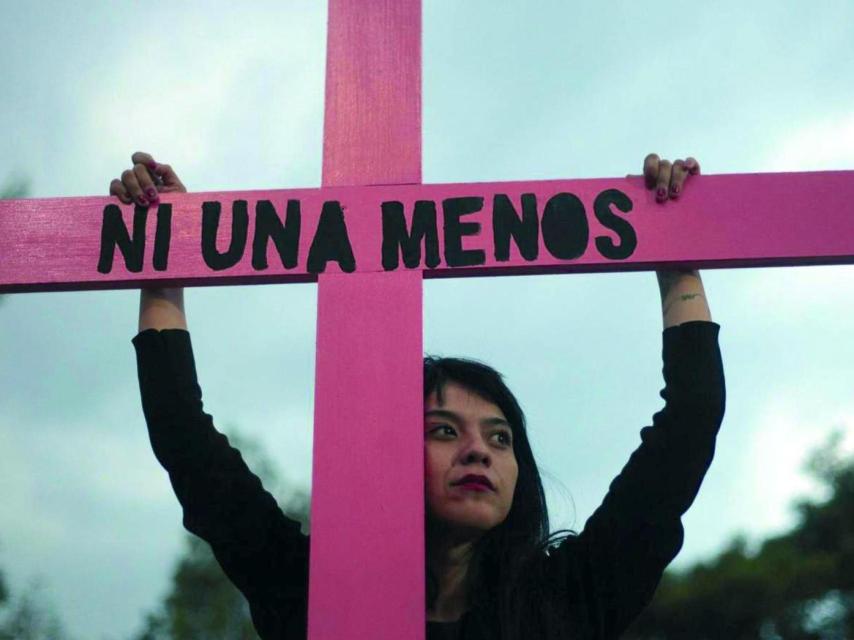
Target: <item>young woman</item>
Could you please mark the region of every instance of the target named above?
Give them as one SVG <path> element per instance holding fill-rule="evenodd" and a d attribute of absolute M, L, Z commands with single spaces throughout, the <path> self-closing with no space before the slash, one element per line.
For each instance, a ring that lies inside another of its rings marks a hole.
<path fill-rule="evenodd" d="M 725 408 L 724 374 L 718 342 L 719 325 L 712 322 L 699 272 L 658 272 L 663 314 L 664 407 L 641 432 L 641 442 L 580 534 L 551 537 L 542 483 L 526 434 L 525 417 L 517 401 L 494 368 L 465 359 L 424 359 L 426 540 L 428 640 L 618 638 L 651 599 L 667 565 L 674 559 L 684 542 L 681 518 L 693 501 L 710 464 Z M 183 510 L 185 528 L 209 542 L 225 573 L 246 596 L 257 631 L 263 639 L 306 638 L 309 542 L 296 522 L 287 518 L 203 409 L 180 289 L 141 290 L 139 333 L 134 339 L 143 407 L 155 456 L 167 471 Z M 133 166 L 110 184 L 110 193 L 125 203 L 155 204 L 159 193 L 186 191 L 174 171 L 143 152 L 132 155 Z M 660 202 L 679 196 L 688 176 L 700 172 L 694 158 L 671 163 L 651 153 L 644 161 L 644 176 Z"/>

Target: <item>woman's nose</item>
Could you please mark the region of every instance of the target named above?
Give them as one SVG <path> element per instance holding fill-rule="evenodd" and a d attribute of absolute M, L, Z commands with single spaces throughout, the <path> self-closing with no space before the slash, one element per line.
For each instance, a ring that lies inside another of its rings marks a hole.
<path fill-rule="evenodd" d="M 465 463 L 469 463 L 481 462 L 488 465 L 490 461 L 490 455 L 486 444 L 480 439 L 472 439 L 467 443 L 466 448 L 463 454 L 463 459 Z"/>

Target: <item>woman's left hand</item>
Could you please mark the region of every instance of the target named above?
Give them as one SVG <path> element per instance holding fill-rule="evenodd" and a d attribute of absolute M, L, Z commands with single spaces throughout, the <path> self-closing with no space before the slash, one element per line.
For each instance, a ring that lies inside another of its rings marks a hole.
<path fill-rule="evenodd" d="M 669 160 L 661 160 L 657 154 L 651 153 L 644 158 L 643 173 L 647 189 L 656 189 L 656 200 L 661 203 L 669 199 L 677 199 L 683 191 L 686 180 L 691 175 L 698 175 L 701 167 L 695 158 L 689 156 L 686 160 L 679 159 L 671 163 Z"/>
<path fill-rule="evenodd" d="M 664 270 L 658 269 L 656 273 L 659 284 L 662 303 L 663 320 L 665 328 L 693 320 L 711 321 L 711 315 L 705 297 L 705 293 L 699 271 L 687 269 L 676 269 Z M 679 159 L 673 162 L 661 159 L 657 154 L 651 153 L 644 160 L 643 173 L 647 189 L 655 189 L 657 202 L 662 203 L 669 199 L 678 199 L 684 189 L 687 177 L 700 174 L 700 166 L 696 159 L 689 157 L 685 160 Z"/>

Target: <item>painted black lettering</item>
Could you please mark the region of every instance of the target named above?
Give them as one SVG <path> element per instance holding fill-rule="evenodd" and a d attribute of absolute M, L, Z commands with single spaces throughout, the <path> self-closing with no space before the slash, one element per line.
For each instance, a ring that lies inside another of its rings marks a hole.
<path fill-rule="evenodd" d="M 168 203 L 161 203 L 158 206 L 153 257 L 153 268 L 157 271 L 163 271 L 167 270 L 168 262 L 168 258 L 171 236 L 172 205 Z"/>
<path fill-rule="evenodd" d="M 589 240 L 589 228 L 583 203 L 578 197 L 570 193 L 558 193 L 549 199 L 545 206 L 541 222 L 544 245 L 551 255 L 562 260 L 573 260 L 584 254 Z"/>
<path fill-rule="evenodd" d="M 382 262 L 384 270 L 393 270 L 398 268 L 400 255 L 402 255 L 404 264 L 407 268 L 418 268 L 421 263 L 421 247 L 423 239 L 425 250 L 425 263 L 428 268 L 435 268 L 440 263 L 436 210 L 435 202 L 427 200 L 420 200 L 415 203 L 411 231 L 407 232 L 403 203 L 396 201 L 382 202 Z"/>
<path fill-rule="evenodd" d="M 450 267 L 456 267 L 480 265 L 485 263 L 485 252 L 480 249 L 463 250 L 462 245 L 462 236 L 477 235 L 480 231 L 480 222 L 464 222 L 460 220 L 461 216 L 482 210 L 484 198 L 480 197 L 460 197 L 443 200 L 445 262 Z"/>
<path fill-rule="evenodd" d="M 539 238 L 539 223 L 536 206 L 536 198 L 534 194 L 529 193 L 521 195 L 522 215 L 520 219 L 512 202 L 506 194 L 495 194 L 493 204 L 493 229 L 495 256 L 496 261 L 508 261 L 510 256 L 510 242 L 511 236 L 523 258 L 528 261 L 536 260 L 538 256 Z"/>
<path fill-rule="evenodd" d="M 267 254 L 268 241 L 272 238 L 274 242 L 282 264 L 287 269 L 291 269 L 297 266 L 301 221 L 300 200 L 289 199 L 287 203 L 286 218 L 284 226 L 272 203 L 268 200 L 260 200 L 256 204 L 255 228 L 252 252 L 252 266 L 254 270 L 260 271 L 268 269 Z"/>
<path fill-rule="evenodd" d="M 145 231 L 147 216 L 147 207 L 136 206 L 134 211 L 132 240 L 124 223 L 121 210 L 116 204 L 110 204 L 104 207 L 103 214 L 99 258 L 97 269 L 99 273 L 108 274 L 112 271 L 115 247 L 117 246 L 125 260 L 126 269 L 130 272 L 137 273 L 142 271 L 145 245 Z"/>
<path fill-rule="evenodd" d="M 599 194 L 594 203 L 594 213 L 599 222 L 608 228 L 616 231 L 621 241 L 620 245 L 615 245 L 612 239 L 608 236 L 597 236 L 594 243 L 602 256 L 609 259 L 618 260 L 626 259 L 632 255 L 637 247 L 637 234 L 629 222 L 615 215 L 609 206 L 613 204 L 624 213 L 630 212 L 634 205 L 626 194 L 616 189 L 608 189 Z"/>
<path fill-rule="evenodd" d="M 227 269 L 238 263 L 243 256 L 248 232 L 248 223 L 247 200 L 234 200 L 232 204 L 232 214 L 231 237 L 228 251 L 220 254 L 216 246 L 216 242 L 221 212 L 221 204 L 217 201 L 203 202 L 202 233 L 202 253 L 205 264 L 212 269 L 217 271 Z"/>
<path fill-rule="evenodd" d="M 311 273 L 324 273 L 327 261 L 332 260 L 337 261 L 341 270 L 348 273 L 355 271 L 355 261 L 344 218 L 343 211 L 338 201 L 326 201 L 323 205 L 317 229 L 311 244 L 307 261 L 307 270 Z"/>

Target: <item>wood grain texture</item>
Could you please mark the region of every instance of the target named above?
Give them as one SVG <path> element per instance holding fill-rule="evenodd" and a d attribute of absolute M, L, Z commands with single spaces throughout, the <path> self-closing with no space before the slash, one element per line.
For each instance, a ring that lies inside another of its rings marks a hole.
<path fill-rule="evenodd" d="M 422 279 L 419 271 L 384 273 L 324 274 L 319 277 L 312 501 L 312 528 L 308 630 L 310 640 L 425 638 L 425 606 L 422 348 Z M 323 186 L 405 183 L 421 182 L 421 0 L 329 0 Z M 349 217 L 356 223 L 376 217 L 355 204 Z"/>
<path fill-rule="evenodd" d="M 422 295 L 420 274 L 414 271 L 389 274 L 327 275 L 321 279 L 318 294 L 318 314 L 312 496 L 309 619 L 309 640 L 423 638 L 425 631 L 424 524 L 422 348 Z"/>
<path fill-rule="evenodd" d="M 330 0 L 327 39 L 327 59 L 322 182 L 325 186 L 421 183 L 421 0 L 373 0 L 366 2 L 351 0 Z"/>
<path fill-rule="evenodd" d="M 420 269 L 428 277 L 654 269 L 678 264 L 704 268 L 852 263 L 854 259 L 854 171 L 823 172 L 714 175 L 692 177 L 680 200 L 659 204 L 638 178 L 624 178 L 494 183 L 328 187 L 310 189 L 165 195 L 163 201 L 172 205 L 170 248 L 166 268 L 158 272 L 153 266 L 157 213 L 149 210 L 144 235 L 144 255 L 138 272 L 131 272 L 121 251 L 115 250 L 110 274 L 97 272 L 104 207 L 116 202 L 106 197 L 41 199 L 0 201 L 0 292 L 142 287 L 157 283 L 187 286 L 305 281 L 318 278 L 308 267 L 308 258 L 324 201 L 340 201 L 356 267 L 351 275 L 382 271 L 382 202 L 401 201 L 408 229 L 418 200 L 435 201 L 439 263 L 428 269 L 422 242 Z M 506 260 L 496 260 L 493 227 L 493 205 L 496 194 L 506 194 L 518 214 L 522 216 L 522 194 L 533 194 L 540 225 L 536 258 L 524 257 L 513 240 Z M 265 269 L 252 265 L 257 203 L 267 200 L 284 221 L 288 199 L 300 200 L 301 230 L 295 265 L 286 268 L 273 241 L 267 241 Z M 203 202 L 220 201 L 222 213 L 216 244 L 222 253 L 228 249 L 232 235 L 232 202 L 246 200 L 247 222 L 245 250 L 234 266 L 216 271 L 205 262 L 201 247 Z M 446 228 L 442 201 L 461 197 L 480 197 L 484 202 L 482 210 L 459 217 L 462 222 L 479 224 L 478 232 L 460 237 L 463 250 L 483 250 L 483 265 L 449 266 Z M 614 246 L 623 244 L 619 234 L 601 222 L 594 211 L 597 197 L 612 188 L 627 194 L 632 209 L 625 213 L 612 206 L 613 212 L 632 226 L 637 244 L 626 257 L 610 258 L 599 249 L 607 237 Z M 584 208 L 588 240 L 577 258 L 551 254 L 556 237 L 577 237 L 583 230 L 565 214 L 554 214 L 550 225 L 541 224 L 548 202 L 559 193 L 575 194 Z M 134 208 L 121 206 L 123 223 L 132 234 Z M 341 273 L 338 261 L 326 262 L 326 273 Z M 407 268 L 399 259 L 397 270 Z"/>

